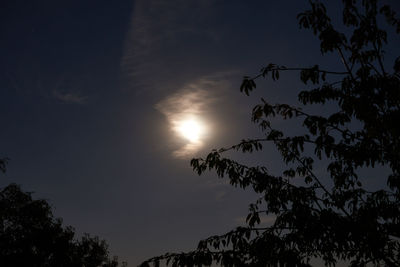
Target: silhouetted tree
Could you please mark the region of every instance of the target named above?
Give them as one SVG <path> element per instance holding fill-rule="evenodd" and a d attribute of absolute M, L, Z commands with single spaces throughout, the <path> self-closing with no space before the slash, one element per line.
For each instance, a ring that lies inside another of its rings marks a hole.
<path fill-rule="evenodd" d="M 4 173 L 6 170 L 6 164 L 8 159 L 6 158 L 0 158 L 0 171 Z"/>
<path fill-rule="evenodd" d="M 52 267 L 58 266 L 75 267 L 115 267 L 119 266 L 117 257 L 110 259 L 106 242 L 96 237 L 92 237 L 86 234 L 79 240 L 74 238 L 75 235 L 73 227 L 63 227 L 61 219 L 53 217 L 51 208 L 46 200 L 41 199 L 33 200 L 31 193 L 23 192 L 19 186 L 15 184 L 10 184 L 0 192 L 0 266 L 9 267 L 27 266 L 38 267 L 43 267 L 47 266 Z"/>
<path fill-rule="evenodd" d="M 220 236 L 213 236 L 199 242 L 197 250 L 186 253 L 170 253 L 144 261 L 143 266 L 165 260 L 175 266 L 209 265 L 213 262 L 226 266 L 310 266 L 313 258 L 322 259 L 326 265 L 335 265 L 338 259 L 345 260 L 352 266 L 364 266 L 368 264 L 400 267 L 400 57 L 390 62 L 384 62 L 383 47 L 387 42 L 387 32 L 378 26 L 377 17 L 381 16 L 399 34 L 400 22 L 392 8 L 386 5 L 378 5 L 376 0 L 343 0 L 343 25 L 347 28 L 344 33 L 337 31 L 327 13 L 325 6 L 319 1 L 310 1 L 311 9 L 298 15 L 300 27 L 311 29 L 319 38 L 322 55 L 331 52 L 337 53 L 343 63 L 343 71 L 331 71 L 316 66 L 305 68 L 294 68 L 273 64 L 267 65 L 255 78 L 245 77 L 240 90 L 249 95 L 256 87 L 256 80 L 269 77 L 277 81 L 282 72 L 299 71 L 302 83 L 312 86 L 298 94 L 299 102 L 305 106 L 329 104 L 336 107 L 324 109 L 324 113 L 331 111 L 327 116 L 305 112 L 304 108 L 283 104 L 272 104 L 263 99 L 252 111 L 252 120 L 260 126 L 265 137 L 254 140 L 245 140 L 234 146 L 211 151 L 206 158 L 192 159 L 191 164 L 199 175 L 209 169 L 214 169 L 219 177 L 227 177 L 233 187 L 252 188 L 260 197 L 255 203 L 250 204 L 246 227 L 240 227 Z M 287 167 L 279 174 L 270 173 L 267 166 L 247 166 L 222 155 L 227 151 L 250 152 L 261 149 L 267 142 L 275 145 Z M 303 134 L 294 136 L 273 127 L 271 120 L 274 116 L 300 123 Z M 367 170 L 377 166 L 383 171 L 374 179 L 388 186 L 368 191 L 364 184 L 367 180 L 361 169 Z M 275 216 L 274 224 L 266 227 L 260 226 L 260 215 Z M 320 168 L 325 165 L 325 171 L 314 171 L 316 165 Z"/>

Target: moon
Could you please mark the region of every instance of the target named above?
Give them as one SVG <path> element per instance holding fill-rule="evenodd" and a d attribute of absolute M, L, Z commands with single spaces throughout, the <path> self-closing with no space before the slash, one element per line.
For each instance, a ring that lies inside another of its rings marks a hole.
<path fill-rule="evenodd" d="M 214 132 L 214 128 L 213 118 L 209 111 L 214 98 L 215 97 L 201 87 L 209 86 L 209 83 L 199 82 L 194 81 L 186 87 L 167 97 L 155 105 L 160 112 L 164 114 L 168 122 L 168 133 L 170 133 L 168 140 L 172 146 L 179 146 L 172 153 L 174 157 L 182 159 L 187 159 L 194 156 L 198 152 L 207 145 Z"/>
<path fill-rule="evenodd" d="M 176 129 L 180 136 L 184 138 L 190 142 L 191 143 L 199 143 L 204 135 L 206 131 L 205 126 L 199 119 L 193 118 L 189 118 L 178 122 L 177 125 Z"/>

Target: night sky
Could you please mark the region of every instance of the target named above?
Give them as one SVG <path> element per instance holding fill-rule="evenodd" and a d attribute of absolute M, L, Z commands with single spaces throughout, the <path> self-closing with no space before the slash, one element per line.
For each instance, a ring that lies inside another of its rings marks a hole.
<path fill-rule="evenodd" d="M 244 138 L 257 137 L 260 133 L 250 120 L 251 110 L 262 96 L 272 103 L 296 103 L 296 95 L 302 87 L 296 75 L 282 73 L 280 82 L 261 82 L 257 91 L 249 97 L 239 92 L 242 76 L 257 74 L 261 67 L 271 62 L 293 67 L 318 65 L 343 72 L 343 67 L 337 55 L 321 56 L 318 40 L 310 31 L 300 29 L 295 16 L 307 8 L 308 1 L 168 0 L 107 1 L 103 0 L 90 1 L 44 0 L 36 1 L 2 0 L 0 5 L 0 110 L 2 127 L 0 133 L 0 157 L 10 158 L 6 174 L 0 176 L 0 188 L 12 182 L 22 185 L 23 190 L 34 192 L 36 197 L 48 199 L 58 217 L 62 217 L 65 224 L 74 226 L 78 234 L 86 232 L 107 239 L 112 253 L 133 267 L 149 257 L 163 253 L 185 251 L 195 248 L 198 240 L 243 225 L 249 203 L 257 198 L 252 193 L 233 188 L 224 180 L 217 179 L 215 173 L 199 176 L 190 169 L 191 157 L 204 156 L 213 148 L 230 146 Z M 180 121 L 193 117 L 202 123 L 202 134 L 191 139 L 179 134 Z M 268 150 L 245 158 L 245 162 L 268 164 L 278 170 L 281 162 L 275 151 Z M 340 6 L 329 6 L 331 16 L 339 18 Z M 400 41 L 390 40 L 392 47 L 400 47 Z"/>

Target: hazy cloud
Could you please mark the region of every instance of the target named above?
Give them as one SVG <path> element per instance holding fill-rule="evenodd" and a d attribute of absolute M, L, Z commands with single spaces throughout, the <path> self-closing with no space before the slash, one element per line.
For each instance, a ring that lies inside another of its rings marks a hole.
<path fill-rule="evenodd" d="M 213 7 L 215 0 L 196 1 L 192 0 L 140 0 L 135 2 L 130 29 L 126 37 L 124 53 L 121 63 L 121 68 L 136 91 L 138 86 L 145 88 L 160 89 L 159 85 L 163 79 L 167 79 L 171 70 L 177 70 L 173 67 L 181 61 L 187 59 L 186 55 L 182 58 L 182 50 L 174 48 L 186 42 L 185 48 L 188 49 L 187 42 L 197 38 L 204 40 L 212 41 L 217 34 L 213 33 L 213 29 L 205 26 L 209 18 L 213 13 Z M 152 77 L 157 76 L 156 80 Z"/>
<path fill-rule="evenodd" d="M 82 95 L 78 92 L 63 92 L 58 90 L 54 90 L 53 93 L 53 97 L 65 103 L 78 104 L 82 104 L 86 103 L 87 97 Z"/>

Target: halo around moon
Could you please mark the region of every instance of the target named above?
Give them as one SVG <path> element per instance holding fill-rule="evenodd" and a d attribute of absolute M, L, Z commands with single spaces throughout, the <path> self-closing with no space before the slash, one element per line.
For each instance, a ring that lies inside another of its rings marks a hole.
<path fill-rule="evenodd" d="M 206 139 L 210 137 L 211 131 L 211 125 L 207 118 L 207 111 L 212 100 L 209 93 L 205 90 L 199 89 L 195 85 L 191 85 L 188 89 L 179 91 L 171 95 L 157 104 L 156 108 L 162 112 L 166 117 L 169 123 L 170 129 L 174 139 L 179 148 L 173 152 L 173 155 L 179 158 L 187 158 L 192 156 L 204 146 Z"/>

